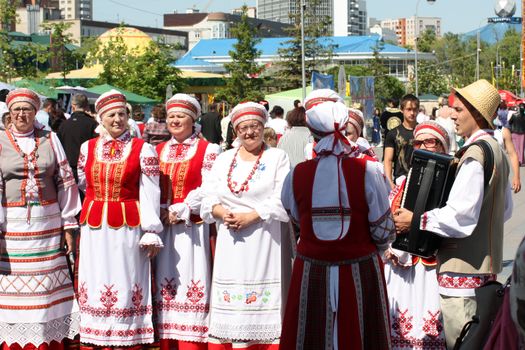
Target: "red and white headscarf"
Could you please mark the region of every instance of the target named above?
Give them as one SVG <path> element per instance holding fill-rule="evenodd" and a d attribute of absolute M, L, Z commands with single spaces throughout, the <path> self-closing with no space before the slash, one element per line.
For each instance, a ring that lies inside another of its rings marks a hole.
<path fill-rule="evenodd" d="M 306 113 L 306 121 L 309 128 L 314 135 L 320 139 L 315 147 L 315 151 L 319 155 L 326 152 L 338 155 L 345 153 L 346 154 L 352 153 L 356 150 L 356 146 L 347 139 L 344 134 L 349 117 L 348 109 L 342 101 L 341 97 L 331 90 L 327 89 L 314 90 L 305 100 L 305 106 L 308 106 Z"/>
<path fill-rule="evenodd" d="M 113 89 L 99 96 L 95 103 L 95 109 L 99 117 L 102 118 L 103 115 L 108 112 L 118 108 L 122 108 L 126 109 L 127 100 L 125 96 L 120 92 Z"/>
<path fill-rule="evenodd" d="M 447 133 L 446 129 L 437 122 L 432 120 L 426 121 L 417 125 L 414 130 L 414 138 L 417 138 L 418 135 L 425 134 L 429 134 L 433 136 L 440 141 L 443 146 L 445 153 L 449 153 L 450 145 L 448 131 Z"/>
<path fill-rule="evenodd" d="M 334 91 L 330 89 L 318 89 L 312 91 L 305 99 L 303 104 L 306 111 L 312 108 L 321 103 L 326 102 L 339 102 L 344 103 L 344 101 L 339 94 Z"/>
<path fill-rule="evenodd" d="M 361 135 L 362 131 L 364 127 L 364 117 L 362 112 L 358 109 L 353 108 L 349 108 L 348 110 L 349 116 L 348 123 L 349 123 L 355 127 L 356 131 L 357 136 Z"/>
<path fill-rule="evenodd" d="M 268 119 L 268 112 L 264 106 L 258 103 L 252 102 L 244 102 L 240 103 L 234 107 L 230 114 L 232 124 L 235 131 L 238 124 L 244 121 L 251 120 L 256 120 L 260 122 L 265 125 Z"/>
<path fill-rule="evenodd" d="M 34 107 L 35 111 L 39 111 L 41 103 L 39 96 L 33 91 L 29 89 L 21 88 L 10 91 L 6 97 L 6 103 L 9 110 L 13 104 L 19 102 L 26 102 L 30 104 Z"/>
<path fill-rule="evenodd" d="M 189 115 L 194 121 L 198 119 L 201 114 L 201 107 L 199 103 L 195 98 L 191 96 L 186 94 L 179 93 L 172 96 L 166 103 L 166 113 L 177 112 L 183 113 Z"/>

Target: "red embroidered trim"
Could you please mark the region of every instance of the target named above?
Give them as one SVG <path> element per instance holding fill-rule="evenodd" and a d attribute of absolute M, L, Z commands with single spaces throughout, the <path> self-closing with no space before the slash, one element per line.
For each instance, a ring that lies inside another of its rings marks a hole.
<path fill-rule="evenodd" d="M 183 303 L 179 302 L 175 302 L 157 302 L 155 306 L 160 311 L 172 311 L 188 313 L 209 313 L 209 304 L 201 303 L 196 304 L 185 302 Z"/>
<path fill-rule="evenodd" d="M 442 275 L 438 275 L 438 282 L 439 286 L 444 288 L 465 289 L 470 289 L 479 287 L 485 283 L 492 280 L 496 280 L 496 275 L 476 276 L 457 276 L 455 277 Z"/>
<path fill-rule="evenodd" d="M 177 330 L 189 332 L 207 333 L 209 329 L 207 326 L 193 325 L 187 325 L 172 323 L 158 323 L 158 328 L 164 330 Z"/>
<path fill-rule="evenodd" d="M 146 335 L 153 334 L 154 332 L 153 328 L 147 327 L 149 328 L 141 328 L 129 330 L 104 330 L 96 329 L 89 327 L 80 327 L 80 331 L 82 334 L 98 336 L 111 337 L 131 337 L 137 335 Z"/>

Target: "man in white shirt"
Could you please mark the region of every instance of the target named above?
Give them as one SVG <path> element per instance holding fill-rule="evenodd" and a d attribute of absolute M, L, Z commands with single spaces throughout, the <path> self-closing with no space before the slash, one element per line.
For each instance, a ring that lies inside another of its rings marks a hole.
<path fill-rule="evenodd" d="M 445 206 L 425 212 L 420 219 L 420 229 L 430 231 L 444 238 L 437 255 L 438 263 L 438 283 L 447 344 L 447 348 L 452 348 L 464 324 L 470 321 L 476 310 L 475 289 L 484 283 L 495 278 L 502 268 L 503 236 L 503 223 L 512 216 L 512 202 L 510 185 L 508 180 L 509 166 L 502 150 L 493 136 L 493 122 L 500 100 L 498 92 L 487 80 L 480 80 L 468 86 L 454 91 L 453 113 L 451 117 L 455 124 L 457 134 L 467 139 L 464 147 L 468 147 L 461 157 L 456 177 Z M 398 232 L 407 230 L 412 220 L 412 212 L 405 209 L 399 209 L 393 214 Z M 493 158 L 490 180 L 486 181 L 484 166 L 487 158 L 480 146 L 472 143 L 477 142 L 485 142 L 489 145 Z"/>
<path fill-rule="evenodd" d="M 266 127 L 271 127 L 276 132 L 278 139 L 283 135 L 284 135 L 286 131 L 288 128 L 288 123 L 283 119 L 284 113 L 284 111 L 282 107 L 275 105 L 270 113 L 272 117 L 268 122 L 267 121 Z"/>

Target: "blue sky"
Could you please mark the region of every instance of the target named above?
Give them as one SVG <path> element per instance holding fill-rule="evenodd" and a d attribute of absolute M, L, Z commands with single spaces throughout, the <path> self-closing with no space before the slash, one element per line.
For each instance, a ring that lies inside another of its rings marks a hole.
<path fill-rule="evenodd" d="M 151 0 L 147 1 L 141 0 L 93 0 L 94 14 L 94 19 L 113 22 L 122 21 L 139 25 L 162 27 L 162 14 L 170 13 L 176 10 L 183 12 L 189 7 L 195 6 L 202 9 L 206 4 L 210 3 L 207 11 L 218 11 L 229 12 L 232 8 L 239 7 L 245 3 L 249 6 L 255 6 L 256 0 Z M 434 16 L 442 18 L 442 28 L 443 32 L 463 33 L 472 30 L 485 23 L 486 18 L 494 16 L 494 6 L 497 0 L 436 0 L 434 5 L 428 4 L 426 0 L 420 0 L 418 16 Z M 414 16 L 417 0 L 367 0 L 368 16 L 380 19 Z M 521 6 L 521 1 L 517 0 L 517 15 L 520 16 Z"/>

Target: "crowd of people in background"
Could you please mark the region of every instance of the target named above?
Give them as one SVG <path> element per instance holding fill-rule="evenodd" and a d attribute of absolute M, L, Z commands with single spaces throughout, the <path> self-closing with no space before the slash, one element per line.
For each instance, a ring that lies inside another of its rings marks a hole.
<path fill-rule="evenodd" d="M 196 97 L 180 93 L 153 107 L 146 121 L 142 106 L 131 106 L 120 91 L 106 91 L 91 105 L 85 94 L 72 95 L 70 115 L 53 99 L 42 100 L 28 88 L 0 92 L 0 201 L 0 349 L 5 350 L 58 350 L 75 346 L 83 350 L 145 348 L 145 343 L 163 350 L 242 349 L 250 350 L 299 349 L 452 349 L 464 326 L 476 312 L 475 288 L 495 279 L 502 268 L 503 224 L 512 215 L 512 194 L 521 191 L 520 168 L 524 161 L 525 104 L 509 110 L 490 83 L 481 80 L 443 97 L 429 115 L 416 96 L 407 94 L 398 101 L 389 99 L 383 112 L 378 107 L 368 116 L 359 103 L 348 107 L 343 98 L 330 89 L 315 90 L 288 111 L 264 101 L 243 102 L 228 110 L 223 103 L 210 103 L 205 113 Z M 414 149 L 458 156 L 459 166 L 445 207 L 424 211 L 420 218 L 402 206 Z M 420 227 L 444 238 L 436 256 L 426 259 L 392 248 L 396 235 L 408 232 L 415 219 Z M 480 142 L 487 143 L 496 170 L 486 179 L 486 160 Z M 516 343 L 525 333 L 523 325 L 516 323 Z"/>

